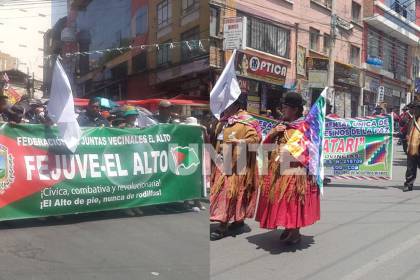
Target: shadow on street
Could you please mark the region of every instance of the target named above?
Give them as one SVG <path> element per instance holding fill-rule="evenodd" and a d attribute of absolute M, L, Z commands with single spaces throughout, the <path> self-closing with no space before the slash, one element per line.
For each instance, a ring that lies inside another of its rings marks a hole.
<path fill-rule="evenodd" d="M 178 202 L 180 203 L 173 203 L 139 207 L 143 213 L 142 215 L 132 216 L 127 215 L 124 211 L 124 209 L 87 213 L 76 214 L 54 217 L 49 217 L 44 220 L 34 218 L 17 220 L 13 220 L 0 222 L 0 231 L 4 230 L 35 227 L 45 227 L 65 225 L 105 220 L 116 219 L 120 219 L 139 218 L 147 216 L 172 215 L 174 214 L 189 213 L 193 210 L 185 208 L 184 203 Z"/>
<path fill-rule="evenodd" d="M 299 251 L 310 248 L 314 244 L 314 240 L 313 236 L 308 236 L 302 235 L 302 239 L 301 242 L 295 245 L 288 245 L 280 242 L 280 236 L 282 231 L 278 230 L 273 230 L 268 232 L 247 237 L 247 241 L 257 246 L 256 250 L 262 249 L 274 255 L 283 253 L 288 252 L 294 252 Z"/>

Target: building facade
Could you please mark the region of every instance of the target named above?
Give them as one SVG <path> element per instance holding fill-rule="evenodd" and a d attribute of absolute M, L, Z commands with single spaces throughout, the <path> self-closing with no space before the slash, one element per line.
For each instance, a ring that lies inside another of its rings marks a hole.
<path fill-rule="evenodd" d="M 0 71 L 4 71 L 13 69 L 17 69 L 18 63 L 18 59 L 8 54 L 0 52 Z"/>
<path fill-rule="evenodd" d="M 14 68 L 31 76 L 34 75 L 36 80 L 42 81 L 43 77 L 44 52 L 43 48 L 44 42 L 44 35 L 47 30 L 51 28 L 52 22 L 51 15 L 53 8 L 53 4 L 49 1 L 44 1 L 37 3 L 19 4 L 12 1 L 6 1 L 0 10 L 0 49 L 4 52 L 18 59 L 17 66 Z"/>
<path fill-rule="evenodd" d="M 71 52 L 82 52 L 70 66 L 68 71 L 74 73 L 74 86 L 79 97 L 102 96 L 114 99 L 141 99 L 157 97 L 173 97 L 179 95 L 183 95 L 199 97 L 203 96 L 208 97 L 208 71 L 209 67 L 208 58 L 208 2 L 201 0 L 163 1 L 141 0 L 125 0 L 119 1 L 118 5 L 110 1 L 105 3 L 99 0 L 74 0 L 69 3 L 69 14 L 67 22 L 67 28 L 73 29 L 75 48 Z M 68 53 L 72 48 L 67 48 Z"/>
<path fill-rule="evenodd" d="M 377 1 L 369 0 L 365 0 L 364 20 L 363 61 L 364 83 L 364 105 L 371 109 L 372 104 L 379 103 L 389 111 L 393 109 L 398 109 L 408 103 L 412 99 L 415 86 L 415 80 L 418 75 L 418 51 L 420 40 L 420 27 L 418 13 L 419 15 L 420 5 L 418 1 L 407 1 L 403 3 L 392 0 L 383 0 Z"/>
<path fill-rule="evenodd" d="M 154 87 L 156 94 L 171 97 L 179 95 L 189 96 L 191 98 L 208 98 L 209 94 L 209 12 L 208 0 L 182 0 L 177 1 L 169 0 L 156 0 L 150 1 L 149 38 L 149 42 L 155 42 L 162 47 L 152 49 L 148 54 L 148 63 L 149 81 L 150 85 Z"/>
<path fill-rule="evenodd" d="M 327 1 L 316 0 L 306 1 L 269 1 L 265 0 L 253 1 L 230 0 L 232 1 L 211 1 L 211 12 L 213 17 L 210 21 L 210 30 L 217 30 L 211 34 L 213 39 L 211 64 L 215 72 L 219 72 L 220 67 L 227 58 L 222 50 L 224 25 L 229 18 L 236 17 L 246 18 L 246 35 L 237 59 L 237 71 L 243 91 L 248 94 L 248 109 L 256 114 L 268 110 L 275 112 L 280 105 L 282 95 L 287 91 L 293 90 L 302 94 L 309 105 L 313 103 L 327 84 L 327 78 L 328 56 L 330 41 L 331 3 Z M 347 1 L 343 0 L 337 2 L 337 13 L 341 22 L 337 31 L 335 63 L 335 96 L 333 100 L 336 113 L 344 117 L 357 116 L 360 112 L 361 87 L 360 72 L 363 27 L 362 22 L 362 1 Z"/>

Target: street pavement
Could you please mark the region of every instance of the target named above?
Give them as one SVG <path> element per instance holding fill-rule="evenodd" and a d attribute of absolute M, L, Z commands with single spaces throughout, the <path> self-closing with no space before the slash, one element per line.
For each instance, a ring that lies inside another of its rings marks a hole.
<path fill-rule="evenodd" d="M 145 211 L 143 216 L 129 217 L 121 211 L 114 211 L 68 216 L 60 220 L 53 218 L 46 221 L 26 220 L 0 223 L 0 280 L 77 280 L 81 279 L 120 280 L 187 280 L 208 279 L 209 269 L 208 210 L 197 213 L 185 210 L 181 203 L 162 206 L 141 208 Z"/>
<path fill-rule="evenodd" d="M 401 187 L 404 181 L 405 168 L 405 159 L 401 146 L 395 146 L 393 181 L 334 181 L 325 188 L 321 204 L 321 220 L 315 225 L 302 229 L 303 238 L 301 244 L 288 247 L 279 242 L 280 230 L 261 230 L 253 219 L 247 221 L 249 228 L 241 234 L 210 243 L 210 255 L 211 263 L 210 272 L 212 280 L 237 280 L 318 279 L 322 280 L 387 279 L 420 279 L 420 181 L 416 180 L 418 188 L 411 192 L 403 193 Z"/>

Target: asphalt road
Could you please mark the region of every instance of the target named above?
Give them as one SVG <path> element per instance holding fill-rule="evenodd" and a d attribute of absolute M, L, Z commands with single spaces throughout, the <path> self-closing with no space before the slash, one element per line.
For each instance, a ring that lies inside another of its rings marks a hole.
<path fill-rule="evenodd" d="M 417 189 L 412 192 L 402 193 L 401 188 L 405 172 L 405 162 L 401 146 L 396 146 L 392 181 L 376 181 L 372 182 L 360 181 L 333 181 L 331 185 L 326 187 L 321 203 L 321 220 L 316 224 L 302 230 L 303 238 L 301 245 L 289 247 L 280 244 L 279 239 L 282 230 L 273 231 L 261 230 L 254 221 L 248 219 L 249 228 L 244 233 L 218 241 L 212 242 L 210 246 L 211 266 L 211 279 L 215 280 L 316 279 L 328 280 L 381 279 L 420 279 L 420 183 L 418 179 Z"/>
<path fill-rule="evenodd" d="M 139 217 L 129 217 L 120 211 L 103 212 L 99 213 L 68 216 L 61 220 L 51 219 L 46 221 L 26 220 L 0 223 L 0 280 L 62 280 L 66 279 L 77 280 L 81 279 L 120 280 L 142 279 L 165 280 L 187 280 L 208 279 L 209 267 L 208 212 L 186 212 L 181 204 L 144 208 L 144 215 Z"/>

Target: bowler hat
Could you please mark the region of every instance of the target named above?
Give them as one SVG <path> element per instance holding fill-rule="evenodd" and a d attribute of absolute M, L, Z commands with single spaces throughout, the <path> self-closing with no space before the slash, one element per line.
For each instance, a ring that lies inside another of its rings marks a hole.
<path fill-rule="evenodd" d="M 283 105 L 289 106 L 292 107 L 302 107 L 304 106 L 306 102 L 305 101 L 302 97 L 301 94 L 299 94 L 295 92 L 288 92 L 282 100 Z"/>

